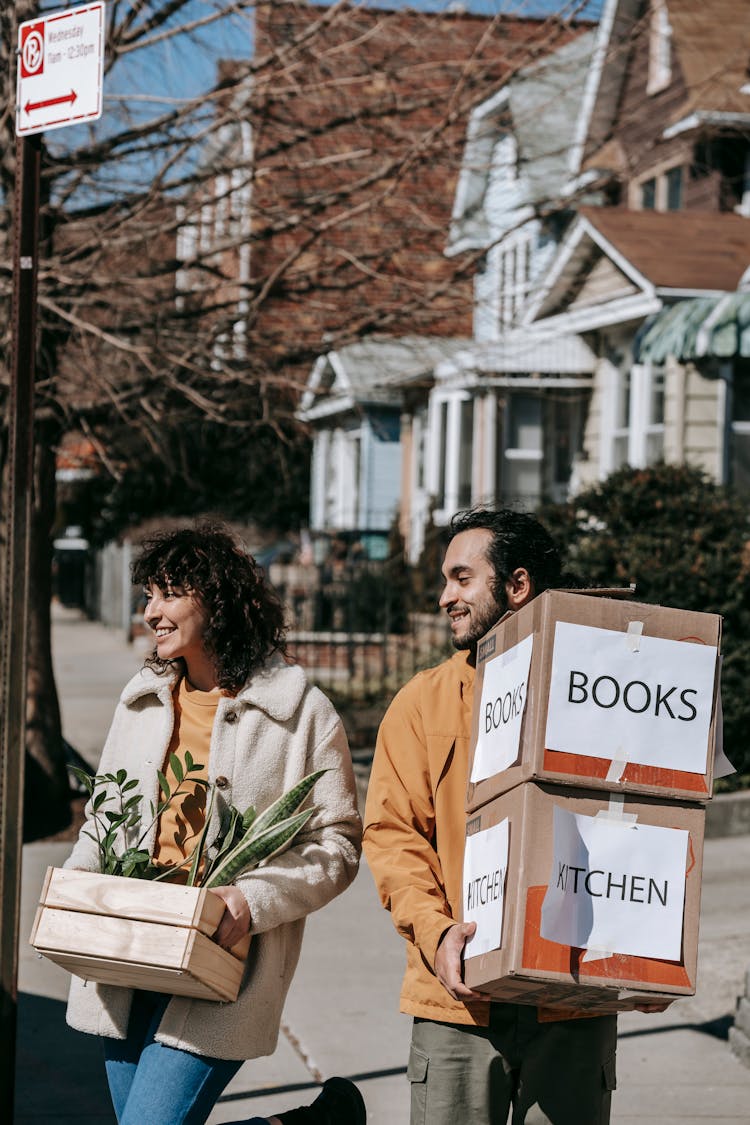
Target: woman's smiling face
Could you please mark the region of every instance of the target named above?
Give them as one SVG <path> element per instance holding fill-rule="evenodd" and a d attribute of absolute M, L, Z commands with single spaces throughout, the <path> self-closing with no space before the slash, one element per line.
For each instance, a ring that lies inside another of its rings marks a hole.
<path fill-rule="evenodd" d="M 182 658 L 190 669 L 191 664 L 203 664 L 207 656 L 203 641 L 207 620 L 207 611 L 198 596 L 179 587 L 166 586 L 162 588 L 152 583 L 144 590 L 148 601 L 144 611 L 145 621 L 155 634 L 157 654 L 161 660 L 168 661 Z"/>

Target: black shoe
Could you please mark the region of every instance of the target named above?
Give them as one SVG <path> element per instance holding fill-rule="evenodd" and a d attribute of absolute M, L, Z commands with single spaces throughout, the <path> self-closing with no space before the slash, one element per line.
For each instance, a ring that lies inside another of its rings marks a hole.
<path fill-rule="evenodd" d="M 274 1115 L 285 1125 L 366 1125 L 366 1108 L 361 1094 L 355 1084 L 348 1080 L 340 1077 L 334 1077 L 325 1081 L 319 1095 L 311 1105 Z"/>

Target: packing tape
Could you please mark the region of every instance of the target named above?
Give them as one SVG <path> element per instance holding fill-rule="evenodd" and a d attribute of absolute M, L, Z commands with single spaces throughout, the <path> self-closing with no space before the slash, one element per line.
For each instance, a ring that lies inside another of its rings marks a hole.
<path fill-rule="evenodd" d="M 643 621 L 630 621 L 625 634 L 626 642 L 631 652 L 636 653 L 640 652 L 640 643 L 644 625 Z M 627 764 L 627 758 L 616 755 L 612 759 L 605 781 L 610 784 L 620 783 Z"/>
<path fill-rule="evenodd" d="M 613 784 L 620 782 L 623 774 L 627 765 L 627 757 L 619 757 L 616 755 L 611 762 L 605 779 L 607 783 Z M 617 751 L 621 751 L 620 747 Z"/>
<path fill-rule="evenodd" d="M 582 962 L 591 962 L 604 959 L 609 959 L 612 955 L 612 951 L 608 951 L 595 949 L 586 949 L 581 959 Z"/>
<path fill-rule="evenodd" d="M 626 642 L 631 652 L 638 653 L 640 649 L 640 643 L 644 625 L 643 621 L 631 621 L 626 631 Z"/>
<path fill-rule="evenodd" d="M 637 814 L 624 814 L 624 807 L 625 795 L 621 793 L 614 793 L 610 795 L 607 810 L 601 810 L 595 815 L 599 818 L 618 822 L 629 827 L 634 827 L 637 820 Z M 591 962 L 610 958 L 613 954 L 612 950 L 591 948 L 586 950 L 581 958 L 582 962 Z"/>
<path fill-rule="evenodd" d="M 607 808 L 601 810 L 596 814 L 596 818 L 606 820 L 614 821 L 624 826 L 635 827 L 637 820 L 637 814 L 624 812 L 625 793 L 613 793 L 610 794 Z"/>

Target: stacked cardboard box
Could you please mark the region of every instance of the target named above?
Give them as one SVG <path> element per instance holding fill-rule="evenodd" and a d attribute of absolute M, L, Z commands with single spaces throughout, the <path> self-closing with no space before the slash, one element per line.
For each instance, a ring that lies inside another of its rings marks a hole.
<path fill-rule="evenodd" d="M 475 685 L 472 751 L 467 792 L 467 831 L 464 870 L 464 919 L 477 921 L 477 932 L 465 949 L 465 983 L 496 998 L 582 1011 L 617 1011 L 650 1001 L 667 1001 L 695 991 L 705 801 L 711 797 L 714 750 L 719 720 L 718 679 L 721 620 L 716 615 L 688 612 L 585 593 L 549 591 L 497 624 L 479 644 Z"/>

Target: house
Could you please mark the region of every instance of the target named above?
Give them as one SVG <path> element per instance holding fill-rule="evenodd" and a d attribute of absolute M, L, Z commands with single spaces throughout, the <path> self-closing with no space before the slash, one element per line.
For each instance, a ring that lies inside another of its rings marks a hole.
<path fill-rule="evenodd" d="M 404 499 L 423 484 L 410 479 L 409 445 L 405 458 L 401 427 L 402 416 L 415 392 L 421 399 L 437 365 L 467 345 L 469 340 L 415 337 L 383 338 L 372 336 L 327 353 L 317 360 L 301 400 L 299 415 L 313 433 L 310 526 L 312 532 L 355 533 L 369 555 L 381 553 L 395 517 L 405 509 Z"/>
<path fill-rule="evenodd" d="M 473 338 L 471 344 L 438 366 L 426 410 L 427 435 L 425 492 L 431 499 L 433 521 L 441 527 L 456 509 L 475 503 L 504 503 L 535 507 L 542 498 L 561 499 L 567 492 L 574 457 L 582 445 L 584 424 L 595 365 L 595 354 L 589 344 L 574 333 L 519 332 L 520 321 L 534 287 L 542 281 L 573 212 L 562 194 L 569 177 L 568 159 L 595 44 L 595 31 L 587 31 L 518 73 L 474 110 L 469 121 L 462 169 L 458 181 L 446 253 L 450 256 L 469 251 L 482 255 L 474 286 Z M 423 496 L 413 511 L 412 557 L 421 546 L 423 517 L 428 506 Z"/>
<path fill-rule="evenodd" d="M 746 419 L 744 380 L 747 375 L 738 346 L 736 365 L 719 366 L 720 353 L 712 350 L 715 333 L 704 331 L 698 348 L 695 336 L 711 315 L 742 315 L 742 301 L 728 306 L 724 297 L 738 290 L 750 261 L 750 94 L 747 69 L 750 58 L 750 6 L 740 0 L 721 0 L 706 6 L 691 0 L 609 0 L 604 10 L 570 161 L 570 193 L 598 189 L 604 206 L 581 208 L 527 306 L 522 320 L 528 330 L 579 335 L 597 352 L 597 363 L 582 449 L 572 480 L 573 491 L 625 464 L 644 466 L 661 458 L 698 464 L 720 481 L 738 483 L 747 475 L 739 447 L 732 451 L 732 433 L 741 434 Z"/>
<path fill-rule="evenodd" d="M 470 119 L 447 252 L 485 250 L 483 266 L 476 275 L 473 344 L 437 366 L 427 408 L 426 487 L 438 527 L 469 502 L 537 505 L 541 499 L 562 499 L 626 464 L 641 466 L 663 459 L 696 463 L 721 481 L 750 484 L 750 394 L 745 389 L 750 351 L 750 296 L 739 292 L 750 264 L 749 179 L 750 97 L 750 6 L 730 0 L 702 8 L 693 0 L 653 0 L 649 3 L 608 0 L 597 32 L 582 35 L 533 67 L 526 68 L 477 108 Z M 421 541 L 418 510 L 411 552 Z"/>
<path fill-rule="evenodd" d="M 744 216 L 725 212 L 681 211 L 675 213 L 582 207 L 544 282 L 529 304 L 529 323 L 554 332 L 575 333 L 590 341 L 597 352 L 594 386 L 586 421 L 582 453 L 576 467 L 575 488 L 592 483 L 625 464 L 644 466 L 661 459 L 697 464 L 719 480 L 729 480 L 724 447 L 724 429 L 731 424 L 725 385 L 715 369 L 680 363 L 688 330 L 697 331 L 723 295 L 737 289 L 750 262 L 750 222 Z"/>

